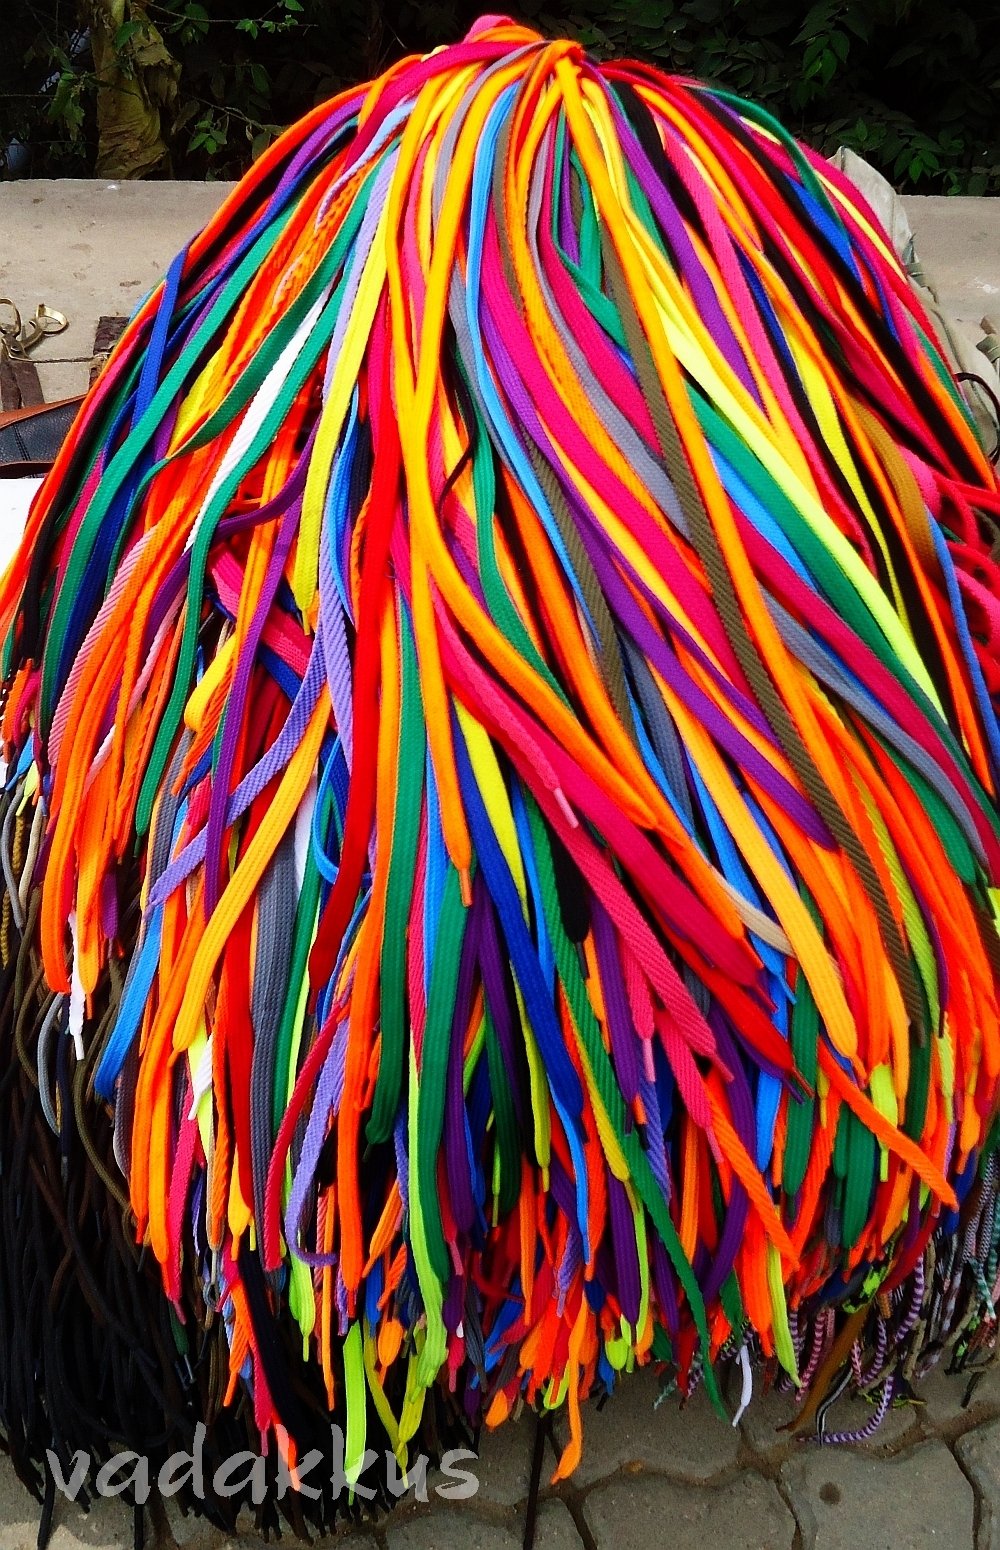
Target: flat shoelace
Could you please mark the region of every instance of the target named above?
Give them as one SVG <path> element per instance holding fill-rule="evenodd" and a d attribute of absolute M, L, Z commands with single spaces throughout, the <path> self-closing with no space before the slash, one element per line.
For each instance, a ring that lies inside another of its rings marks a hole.
<path fill-rule="evenodd" d="M 890 246 L 856 189 L 747 102 L 638 65 L 597 67 L 579 50 L 493 18 L 449 48 L 323 106 L 268 151 L 133 319 L 35 503 L 1 595 L 9 810 L 1 844 L 11 931 L 31 930 L 53 999 L 37 1041 L 42 1119 L 59 1130 L 59 1071 L 86 1052 L 90 1102 L 112 1104 L 129 1208 L 181 1312 L 187 1266 L 226 1315 L 230 1396 L 245 1377 L 259 1428 L 291 1427 L 298 1401 L 280 1363 L 278 1332 L 292 1325 L 333 1400 L 343 1384 L 351 1467 L 365 1451 L 367 1395 L 401 1455 L 438 1380 L 474 1418 L 503 1419 L 519 1398 L 570 1410 L 563 1474 L 580 1455 L 580 1400 L 638 1361 L 672 1359 L 686 1384 L 749 1337 L 800 1381 L 799 1312 L 913 1275 L 935 1226 L 963 1207 L 988 1146 L 1000 1072 L 995 889 L 999 884 L 996 568 L 981 529 L 1000 515 L 1000 495 L 954 384 Z M 94 1014 L 136 904 L 142 916 L 112 1016 Z M 40 813 L 28 868 L 12 852 L 27 811 Z"/>

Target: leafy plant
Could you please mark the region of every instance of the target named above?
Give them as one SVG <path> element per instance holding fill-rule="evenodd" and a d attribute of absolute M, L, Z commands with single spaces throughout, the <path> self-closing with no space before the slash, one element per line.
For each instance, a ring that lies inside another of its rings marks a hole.
<path fill-rule="evenodd" d="M 429 48 L 461 34 L 480 8 L 466 0 L 99 0 L 6 0 L 13 13 L 0 57 L 0 164 L 10 142 L 35 173 L 236 177 L 280 129 L 327 94 L 376 72 L 404 52 Z M 936 0 L 717 0 L 519 0 L 516 13 L 548 32 L 571 32 L 598 54 L 631 54 L 653 59 L 665 67 L 716 81 L 762 102 L 801 136 L 828 153 L 843 143 L 872 161 L 899 187 L 920 192 L 1000 193 L 1000 41 L 995 0 L 966 0 L 956 9 Z"/>

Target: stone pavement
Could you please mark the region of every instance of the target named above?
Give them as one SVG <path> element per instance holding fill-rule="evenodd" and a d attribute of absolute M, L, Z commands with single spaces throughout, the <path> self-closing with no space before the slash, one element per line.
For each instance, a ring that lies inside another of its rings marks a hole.
<path fill-rule="evenodd" d="M 738 1428 L 726 1427 L 700 1393 L 681 1411 L 674 1396 L 654 1409 L 658 1384 L 650 1370 L 631 1376 L 605 1409 L 584 1409 L 584 1458 L 571 1483 L 545 1484 L 556 1464 L 555 1444 L 547 1447 L 536 1539 L 539 1550 L 821 1550 L 1000 1550 L 1000 1366 L 985 1373 L 968 1396 L 968 1378 L 934 1372 L 917 1385 L 920 1402 L 893 1410 L 873 1443 L 851 1447 L 825 1446 L 795 1437 L 786 1428 L 796 1412 L 792 1397 L 758 1393 Z M 405 1496 L 393 1514 L 344 1530 L 326 1543 L 347 1550 L 520 1550 L 534 1428 L 528 1415 L 483 1439 L 480 1460 L 463 1466 L 479 1476 L 479 1489 L 472 1499 L 450 1504 L 435 1496 L 435 1475 L 428 1474 L 426 1505 Z M 105 1550 L 132 1545 L 131 1515 L 116 1501 L 97 1500 L 88 1517 L 60 1497 L 50 1550 Z M 173 1510 L 147 1526 L 147 1543 L 155 1550 L 261 1550 L 250 1526 L 235 1540 Z M 0 1550 L 34 1550 L 38 1510 L 6 1466 L 0 1470 Z M 864 1401 L 839 1402 L 828 1415 L 828 1430 L 858 1428 L 868 1416 Z"/>
<path fill-rule="evenodd" d="M 872 1444 L 851 1448 L 822 1447 L 783 1430 L 795 1412 L 791 1399 L 758 1394 L 737 1430 L 724 1426 L 699 1393 L 681 1413 L 673 1399 L 653 1411 L 657 1383 L 649 1371 L 632 1377 L 604 1411 L 585 1411 L 584 1458 L 571 1484 L 544 1487 L 536 1539 L 539 1550 L 716 1550 L 931 1550 L 1000 1550 L 1000 1367 L 984 1376 L 969 1398 L 966 1381 L 935 1372 L 921 1383 L 921 1403 L 894 1410 Z M 35 354 L 46 398 L 70 395 L 86 387 L 97 318 L 133 311 L 182 242 L 204 223 L 226 191 L 222 185 L 29 182 L 0 184 L 0 291 L 30 314 L 41 301 L 68 314 L 70 327 Z M 530 1416 L 484 1438 L 474 1499 L 449 1505 L 440 1499 L 400 1506 L 392 1516 L 338 1536 L 348 1550 L 515 1550 L 521 1543 L 533 1432 Z M 973 340 L 985 314 L 1000 328 L 1000 200 L 917 199 L 903 201 L 919 253 L 946 309 Z M 106 1550 L 132 1544 L 132 1522 L 119 1503 L 98 1500 L 88 1517 L 60 1499 L 51 1550 Z M 0 1464 L 0 1550 L 34 1550 L 38 1510 L 5 1464 Z M 252 1550 L 261 1543 L 252 1534 L 228 1540 L 193 1520 L 161 1515 L 149 1539 L 160 1550 Z M 862 1401 L 834 1406 L 827 1429 L 856 1430 L 868 1417 Z M 556 1463 L 550 1450 L 546 1478 Z"/>

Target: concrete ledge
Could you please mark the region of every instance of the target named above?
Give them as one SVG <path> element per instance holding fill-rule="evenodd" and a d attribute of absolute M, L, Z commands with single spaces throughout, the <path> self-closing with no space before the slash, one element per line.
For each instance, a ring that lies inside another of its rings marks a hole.
<path fill-rule="evenodd" d="M 70 327 L 34 352 L 46 398 L 65 396 L 86 388 L 97 320 L 102 315 L 130 314 L 155 284 L 180 246 L 204 225 L 233 185 L 186 182 L 114 183 L 84 180 L 30 180 L 0 184 L 0 293 L 31 314 L 40 301 L 68 314 Z M 920 258 L 938 290 L 943 307 L 968 331 L 974 332 L 984 314 L 992 314 L 1000 328 L 1000 199 L 911 197 L 904 200 Z"/>
<path fill-rule="evenodd" d="M 68 330 L 45 341 L 33 353 L 46 399 L 56 399 L 86 390 L 98 317 L 131 314 L 161 277 L 174 254 L 210 219 L 232 184 L 187 182 L 119 183 L 83 180 L 27 180 L 0 184 L 0 292 L 30 316 L 41 301 L 68 315 Z"/>
<path fill-rule="evenodd" d="M 1000 331 L 1000 198 L 981 199 L 966 197 L 944 198 L 909 196 L 903 202 L 912 227 L 916 252 L 927 274 L 937 288 L 939 302 L 946 313 L 978 338 L 981 319 L 989 316 Z"/>

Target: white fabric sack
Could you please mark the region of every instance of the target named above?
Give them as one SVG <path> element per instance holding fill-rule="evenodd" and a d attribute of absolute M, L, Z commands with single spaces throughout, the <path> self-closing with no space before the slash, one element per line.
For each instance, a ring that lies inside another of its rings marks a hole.
<path fill-rule="evenodd" d="M 19 479 L 0 479 L 0 574 L 6 569 L 15 552 L 23 532 L 31 500 L 42 482 L 40 478 L 23 478 Z"/>

